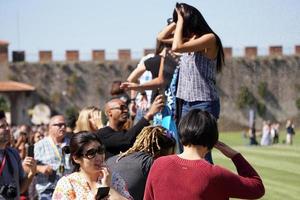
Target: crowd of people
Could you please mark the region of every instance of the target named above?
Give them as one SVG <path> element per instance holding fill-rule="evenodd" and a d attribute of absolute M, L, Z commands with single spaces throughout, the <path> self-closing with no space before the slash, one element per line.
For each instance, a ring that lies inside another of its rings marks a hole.
<path fill-rule="evenodd" d="M 127 199 L 144 200 L 188 199 L 192 200 L 241 198 L 246 199 L 256 199 L 262 197 L 265 191 L 262 179 L 248 161 L 238 152 L 219 140 L 218 123 L 220 111 L 220 101 L 216 84 L 216 73 L 220 72 L 224 63 L 224 55 L 221 41 L 217 34 L 211 29 L 200 12 L 194 7 L 184 3 L 177 3 L 166 27 L 158 34 L 156 52 L 143 58 L 126 80 L 113 82 L 110 99 L 103 108 L 89 106 L 81 109 L 77 118 L 75 127 L 68 127 L 64 115 L 52 116 L 48 125 L 9 127 L 4 112 L 0 112 L 0 199 L 53 199 L 57 200 L 76 199 Z M 237 170 L 237 174 L 213 163 L 211 151 L 214 147 L 232 161 Z M 263 128 L 261 145 L 278 142 L 278 132 L 279 126 L 266 123 Z M 287 143 L 291 144 L 295 133 L 293 124 L 290 120 L 287 124 Z M 250 131 L 251 142 L 257 143 L 255 129 Z M 272 140 L 268 139 L 274 135 Z"/>

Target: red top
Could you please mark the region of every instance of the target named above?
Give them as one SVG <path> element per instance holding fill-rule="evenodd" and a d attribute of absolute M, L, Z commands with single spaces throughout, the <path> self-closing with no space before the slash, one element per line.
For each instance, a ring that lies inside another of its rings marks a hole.
<path fill-rule="evenodd" d="M 241 154 L 237 154 L 232 160 L 236 167 L 239 175 L 236 174 L 222 167 L 216 165 L 212 165 L 204 160 L 188 160 L 180 158 L 176 155 L 166 156 L 157 159 L 154 163 L 149 173 L 145 189 L 144 200 L 149 200 L 153 199 L 160 200 L 200 200 L 204 199 L 209 200 L 218 200 L 229 199 L 229 197 L 237 198 L 254 199 L 262 197 L 265 192 L 263 183 L 256 171 L 252 167 L 242 156 Z"/>

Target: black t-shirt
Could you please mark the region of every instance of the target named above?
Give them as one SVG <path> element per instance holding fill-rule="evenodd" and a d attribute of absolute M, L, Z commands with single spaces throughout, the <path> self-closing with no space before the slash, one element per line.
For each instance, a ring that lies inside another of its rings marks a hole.
<path fill-rule="evenodd" d="M 126 131 L 117 131 L 113 130 L 110 126 L 107 126 L 98 130 L 96 133 L 99 137 L 101 141 L 104 145 L 106 149 L 106 159 L 107 159 L 112 156 L 115 155 L 119 154 L 120 152 L 124 152 L 128 150 L 134 143 L 138 134 L 140 133 L 143 128 L 149 125 L 149 123 L 145 118 L 141 118 L 138 123 L 128 130 Z"/>
<path fill-rule="evenodd" d="M 135 152 L 123 157 L 117 162 L 115 161 L 120 157 L 117 155 L 112 157 L 107 160 L 107 164 L 110 170 L 114 172 L 116 172 L 122 176 L 126 182 L 130 193 L 134 199 L 135 200 L 141 200 L 143 199 L 144 191 L 148 174 L 150 170 L 151 166 L 153 162 L 153 159 L 150 154 L 149 154 L 145 152 Z"/>
<path fill-rule="evenodd" d="M 163 75 L 165 81 L 164 86 L 164 90 L 168 88 L 172 80 L 174 72 L 175 69 L 178 64 L 174 58 L 167 54 L 165 58 L 164 64 L 164 68 Z M 151 72 L 152 76 L 153 79 L 157 77 L 158 77 L 161 59 L 161 56 L 159 55 L 155 55 L 155 56 L 148 59 L 144 62 L 146 69 L 147 70 Z M 158 94 L 159 93 L 154 91 L 152 94 L 152 102 Z"/>

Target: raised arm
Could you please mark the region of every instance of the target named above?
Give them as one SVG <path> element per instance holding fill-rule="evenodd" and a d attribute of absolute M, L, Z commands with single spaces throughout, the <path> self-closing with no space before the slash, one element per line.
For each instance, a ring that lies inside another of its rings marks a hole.
<path fill-rule="evenodd" d="M 146 70 L 146 68 L 144 64 L 144 62 L 140 62 L 138 65 L 131 73 L 128 77 L 127 80 L 127 82 L 131 82 L 138 83 L 138 80 L 143 74 Z"/>
<path fill-rule="evenodd" d="M 195 38 L 195 36 L 186 40 L 183 37 L 183 26 L 184 20 L 180 12 L 176 9 L 178 17 L 178 21 L 177 21 L 174 35 L 174 39 L 172 45 L 172 51 L 177 52 L 182 52 L 180 53 L 187 52 L 196 52 L 201 51 L 205 49 L 216 49 L 216 38 L 214 34 L 212 33 L 205 34 L 200 37 Z"/>
<path fill-rule="evenodd" d="M 132 83 L 127 82 L 123 83 L 121 87 L 122 87 L 125 89 L 134 90 L 139 91 L 156 89 L 162 87 L 164 83 L 164 79 L 163 75 L 165 58 L 166 54 L 166 47 L 162 52 L 161 58 L 160 60 L 158 77 L 154 78 L 153 79 L 146 82 L 142 84 Z"/>
<path fill-rule="evenodd" d="M 216 186 L 219 186 L 223 192 L 227 194 L 227 196 L 235 198 L 256 199 L 261 197 L 264 195 L 265 191 L 263 183 L 261 179 L 255 170 L 240 153 L 231 148 L 222 142 L 218 142 L 215 146 L 216 150 L 217 149 L 227 157 L 231 159 L 236 167 L 238 175 L 220 167 L 215 167 L 217 168 L 216 172 L 223 175 L 216 181 Z"/>
<path fill-rule="evenodd" d="M 139 81 L 138 80 L 143 74 L 146 70 L 146 68 L 144 62 L 146 59 L 146 57 L 143 57 L 136 68 L 134 69 L 128 77 L 126 82 L 123 82 L 120 86 L 121 90 L 122 89 L 128 90 L 132 88 L 129 88 L 135 86 L 139 85 Z M 134 99 L 137 93 L 134 91 L 137 91 L 137 89 L 135 90 L 132 89 L 130 96 L 131 96 L 131 99 Z"/>
<path fill-rule="evenodd" d="M 173 36 L 172 34 L 174 31 L 176 26 L 175 22 L 173 22 L 171 23 L 164 28 L 157 36 L 157 40 L 161 42 L 172 44 L 173 40 Z"/>
<path fill-rule="evenodd" d="M 28 188 L 32 181 L 34 176 L 35 176 L 36 172 L 36 161 L 31 157 L 25 157 L 25 158 L 22 164 L 24 171 L 27 175 L 22 181 L 20 187 L 20 192 L 22 193 L 26 191 L 27 191 Z"/>

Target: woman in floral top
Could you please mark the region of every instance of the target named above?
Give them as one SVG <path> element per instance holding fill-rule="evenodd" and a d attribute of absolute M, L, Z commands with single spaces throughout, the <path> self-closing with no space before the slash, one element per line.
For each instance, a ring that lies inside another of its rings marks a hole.
<path fill-rule="evenodd" d="M 117 199 L 124 200 L 128 199 L 131 200 L 133 199 L 129 193 L 126 187 L 125 181 L 116 173 L 110 173 L 108 169 L 104 164 L 105 157 L 105 153 L 104 148 L 99 138 L 95 134 L 88 132 L 79 132 L 72 137 L 70 143 L 70 149 L 72 160 L 74 167 L 74 172 L 67 176 L 61 178 L 58 182 L 56 187 L 52 198 L 56 200 L 68 200 L 79 199 L 83 200 L 100 199 Z M 108 195 L 100 198 L 97 194 L 98 189 L 104 187 L 109 187 L 109 191 Z"/>

